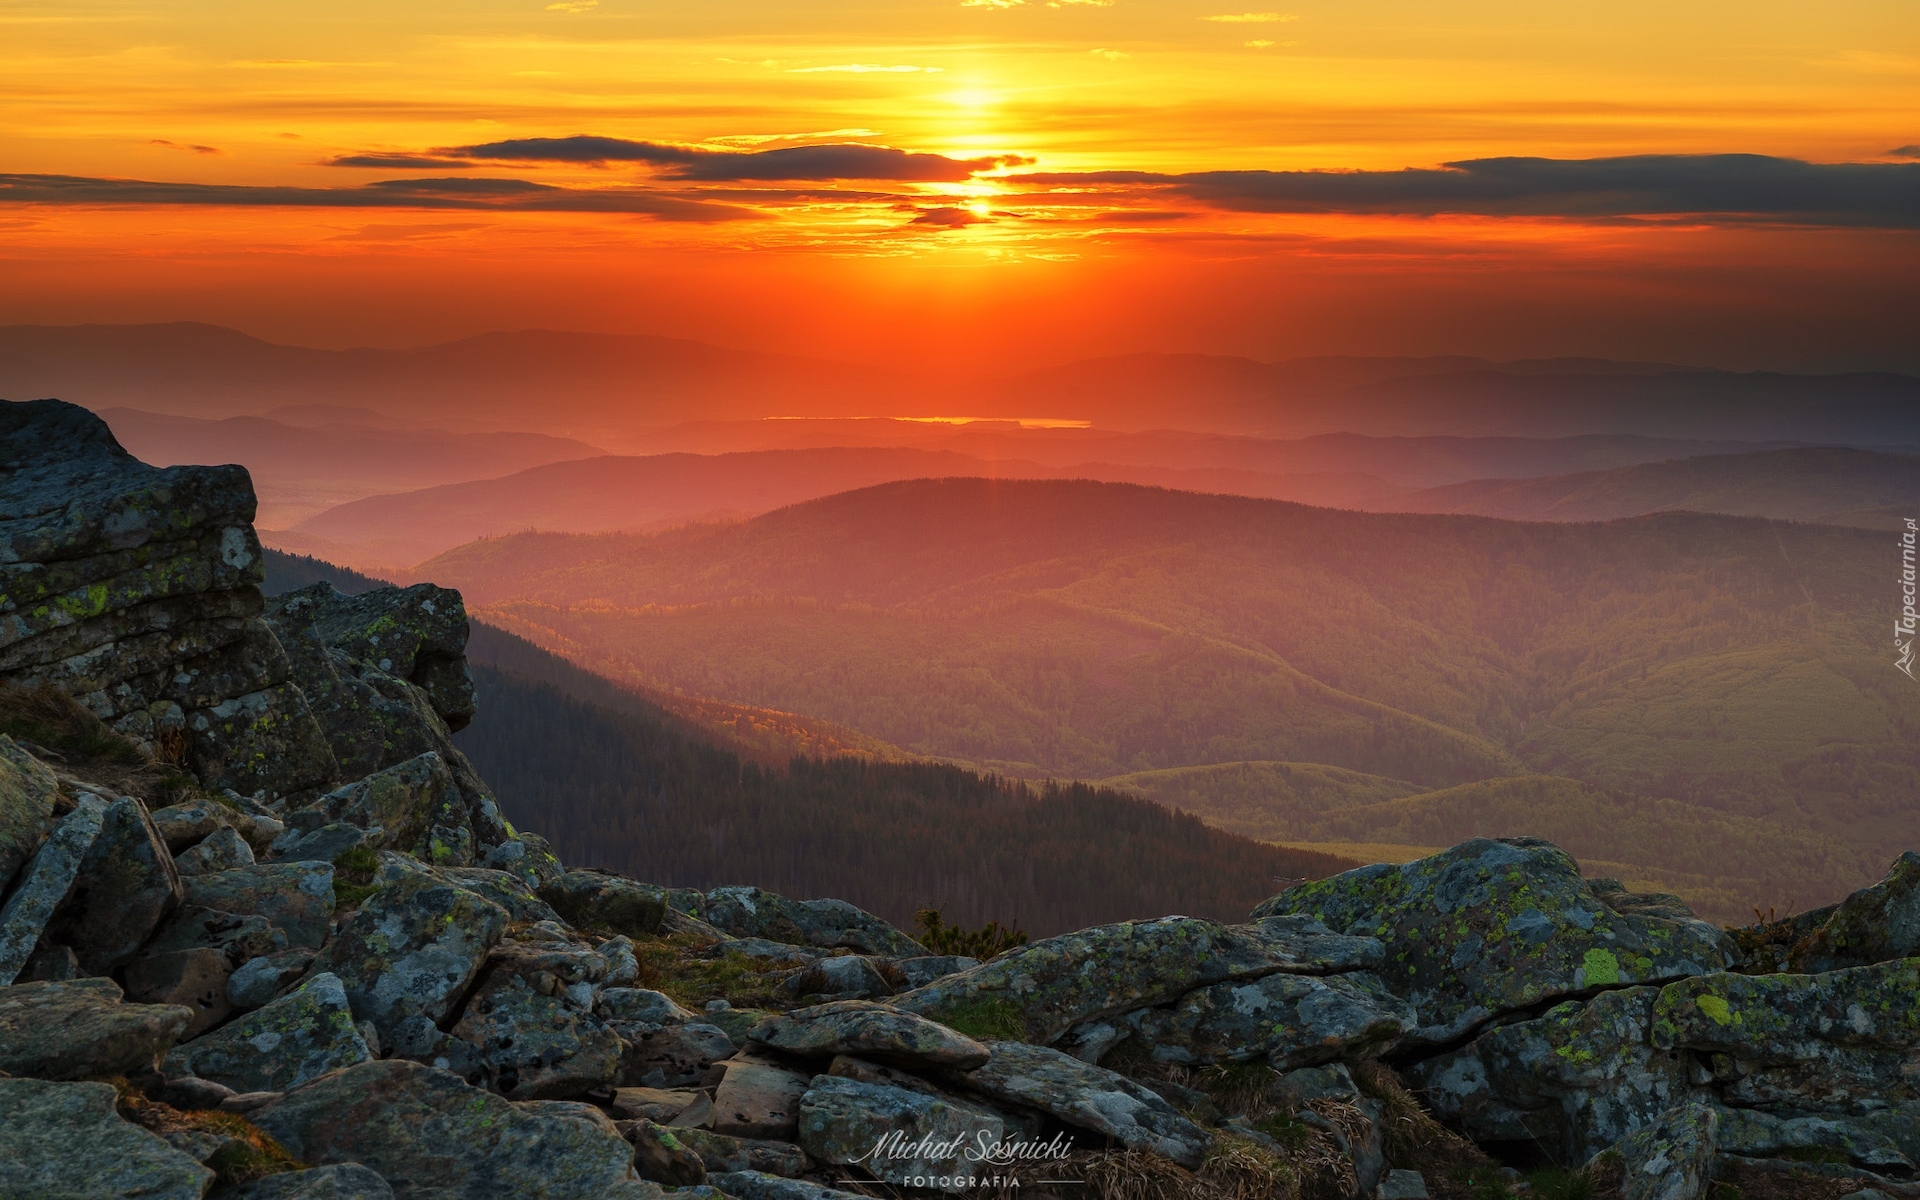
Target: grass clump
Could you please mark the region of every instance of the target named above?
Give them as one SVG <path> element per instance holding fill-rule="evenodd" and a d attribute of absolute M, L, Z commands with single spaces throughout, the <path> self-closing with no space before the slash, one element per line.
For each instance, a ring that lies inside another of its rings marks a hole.
<path fill-rule="evenodd" d="M 202 795 L 198 782 L 182 769 L 186 746 L 184 730 L 163 731 L 156 739 L 154 756 L 110 728 L 75 699 L 47 684 L 30 687 L 0 682 L 0 733 L 11 737 L 35 755 L 70 775 L 114 794 L 135 795 L 154 808 Z"/>
<path fill-rule="evenodd" d="M 709 1000 L 725 999 L 733 1006 L 784 1010 L 793 1007 L 793 1001 L 777 994 L 776 987 L 790 968 L 773 961 L 729 952 L 710 958 L 705 952 L 714 943 L 695 932 L 682 932 L 635 940 L 634 951 L 638 968 L 638 985 L 666 994 L 680 1004 L 698 1010 Z"/>
<path fill-rule="evenodd" d="M 1584 1171 L 1571 1171 L 1558 1168 L 1548 1168 L 1532 1172 L 1527 1178 L 1530 1191 L 1539 1200 L 1596 1200 L 1598 1189 L 1595 1180 Z"/>
<path fill-rule="evenodd" d="M 333 885 L 337 907 L 351 907 L 362 903 L 379 889 L 371 882 L 379 864 L 378 853 L 363 845 L 348 848 L 333 859 L 334 870 Z"/>
<path fill-rule="evenodd" d="M 121 1117 L 158 1135 L 185 1132 L 206 1134 L 227 1140 L 204 1163 L 216 1173 L 216 1186 L 237 1186 L 264 1177 L 308 1168 L 269 1135 L 239 1115 L 215 1111 L 184 1111 L 146 1097 L 120 1076 L 109 1081 L 117 1091 L 116 1107 Z"/>
<path fill-rule="evenodd" d="M 945 1007 L 934 1018 L 950 1028 L 977 1039 L 1024 1041 L 1029 1035 L 1023 1013 L 1015 1004 L 1001 997 L 978 995 Z"/>

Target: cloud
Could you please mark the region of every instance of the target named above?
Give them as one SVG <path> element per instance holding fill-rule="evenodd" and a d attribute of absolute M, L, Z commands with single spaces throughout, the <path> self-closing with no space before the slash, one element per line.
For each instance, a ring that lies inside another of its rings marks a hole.
<path fill-rule="evenodd" d="M 1816 163 L 1754 155 L 1732 154 L 1695 156 L 1658 155 L 1579 160 L 1512 157 L 1461 161 L 1436 169 L 1385 171 L 1217 171 L 1170 175 L 1126 171 L 1017 175 L 1009 182 L 1043 184 L 1157 184 L 1214 208 L 1253 212 L 1341 212 L 1428 215 L 1451 213 L 1503 216 L 1559 216 L 1579 218 L 1696 215 L 1759 217 L 1808 223 L 1920 229 L 1920 164 Z"/>
<path fill-rule="evenodd" d="M 215 155 L 223 153 L 219 148 L 206 145 L 177 143 L 166 139 L 155 138 L 150 140 L 150 144 L 156 145 L 176 150 L 205 155 Z"/>
<path fill-rule="evenodd" d="M 851 64 L 790 68 L 787 73 L 852 73 L 856 74 L 877 73 L 903 74 L 908 73 L 941 73 L 943 68 L 912 65 L 887 65 L 855 63 Z"/>
<path fill-rule="evenodd" d="M 1238 14 L 1226 14 L 1206 16 L 1198 18 L 1204 21 L 1233 24 L 1248 24 L 1290 22 L 1298 19 L 1297 15 L 1274 12 L 1249 12 Z"/>
<path fill-rule="evenodd" d="M 559 138 L 526 138 L 435 151 L 443 157 L 601 165 L 610 162 L 640 162 L 666 168 L 665 179 L 709 181 L 790 181 L 875 180 L 905 182 L 963 182 L 984 171 L 1031 164 L 1031 159 L 1008 155 L 962 159 L 858 143 L 801 146 L 751 151 L 724 150 L 582 135 Z"/>
<path fill-rule="evenodd" d="M 552 3 L 545 6 L 546 11 L 573 14 L 585 13 L 594 9 L 598 6 L 598 0 L 561 0 L 561 2 Z"/>
<path fill-rule="evenodd" d="M 434 156 L 399 153 L 386 154 L 374 153 L 370 154 L 342 155 L 326 160 L 325 165 L 343 167 L 386 169 L 471 169 L 475 164 L 471 162 Z"/>
<path fill-rule="evenodd" d="M 948 229 L 962 228 L 979 224 L 991 223 L 991 218 L 974 212 L 970 209 L 955 207 L 943 207 L 921 211 L 909 224 L 919 226 L 929 226 Z"/>
<path fill-rule="evenodd" d="M 174 183 L 52 175 L 0 174 L 0 204 L 367 208 L 434 209 L 507 212 L 591 212 L 645 215 L 662 220 L 706 223 L 758 218 L 762 215 L 749 209 L 649 192 L 638 188 L 576 189 L 512 179 L 417 179 L 387 180 L 353 188 L 318 188 Z"/>
<path fill-rule="evenodd" d="M 960 0 L 960 7 L 967 7 L 1002 9 L 1023 6 L 1026 0 Z"/>
<path fill-rule="evenodd" d="M 1115 62 L 1129 59 L 1131 55 L 1123 51 L 1106 48 L 1098 48 L 1089 52 L 1092 56 Z"/>
<path fill-rule="evenodd" d="M 1893 148 L 1887 152 L 1889 156 L 1920 158 L 1920 143 L 1916 143 Z"/>

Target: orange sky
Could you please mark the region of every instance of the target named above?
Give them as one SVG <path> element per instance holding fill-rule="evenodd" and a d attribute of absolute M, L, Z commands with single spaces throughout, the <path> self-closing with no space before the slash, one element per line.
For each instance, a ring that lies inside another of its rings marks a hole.
<path fill-rule="evenodd" d="M 650 331 L 889 363 L 926 360 L 960 369 L 1141 348 L 1283 355 L 1335 352 L 1579 353 L 1734 365 L 1920 367 L 1912 313 L 1920 296 L 1920 21 L 1907 1 L 1565 5 L 1478 0 L 1452 5 L 1364 0 L 1255 8 L 1174 0 L 943 0 L 482 3 L 80 3 L 0 3 L 0 322 L 205 319 L 304 344 L 406 344 L 505 326 Z"/>

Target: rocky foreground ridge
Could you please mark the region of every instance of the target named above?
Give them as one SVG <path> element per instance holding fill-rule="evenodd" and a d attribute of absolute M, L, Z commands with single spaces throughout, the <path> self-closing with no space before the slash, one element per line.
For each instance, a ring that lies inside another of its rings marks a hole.
<path fill-rule="evenodd" d="M 1171 1200 L 1309 1196 L 1617 1195 L 1626 1197 L 1920 1195 L 1920 855 L 1903 855 L 1884 882 L 1830 908 L 1735 932 L 1702 923 L 1674 897 L 1629 893 L 1537 839 L 1476 840 L 1405 866 L 1376 865 L 1288 889 L 1235 926 L 1177 916 L 1078 930 L 978 961 L 938 953 L 841 900 L 793 900 L 752 888 L 672 889 L 560 864 L 539 837 L 513 829 L 450 738 L 473 712 L 459 594 L 425 585 L 346 598 L 324 585 L 264 600 L 250 484 L 239 467 L 152 469 L 130 458 L 84 410 L 44 401 L 0 406 L 0 722 L 0 881 L 0 1197 L 692 1197 L 779 1200 L 971 1192 Z M 1527 1180 L 1508 1163 L 1582 1170 Z"/>

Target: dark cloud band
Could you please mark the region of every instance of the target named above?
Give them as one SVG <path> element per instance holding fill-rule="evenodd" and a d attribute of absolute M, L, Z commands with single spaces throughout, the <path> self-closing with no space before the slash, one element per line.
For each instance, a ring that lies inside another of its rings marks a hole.
<path fill-rule="evenodd" d="M 1005 167 L 1031 164 L 1033 160 L 1016 156 L 992 156 L 964 159 L 857 143 L 799 146 L 756 151 L 719 150 L 587 135 L 516 139 L 436 150 L 431 161 L 453 165 L 465 160 L 540 162 L 586 165 L 632 162 L 662 167 L 665 178 L 704 182 L 813 181 L 963 182 L 978 174 Z M 340 161 L 338 165 L 367 165 L 358 161 Z M 351 156 L 355 160 L 378 156 Z"/>

